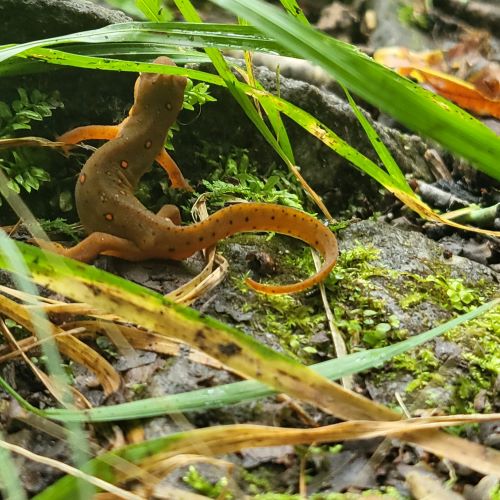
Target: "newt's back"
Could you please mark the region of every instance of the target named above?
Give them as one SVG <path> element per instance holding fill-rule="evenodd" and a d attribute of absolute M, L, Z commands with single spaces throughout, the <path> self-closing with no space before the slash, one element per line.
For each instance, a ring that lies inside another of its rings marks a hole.
<path fill-rule="evenodd" d="M 81 172 L 76 187 L 76 204 L 80 219 L 87 233 L 102 232 L 113 234 L 134 241 L 141 239 L 141 233 L 146 225 L 143 216 L 147 218 L 148 210 L 134 197 L 134 192 L 140 179 L 150 168 L 156 156 L 162 150 L 168 130 L 175 121 L 179 112 L 182 108 L 184 91 L 187 80 L 183 76 L 149 73 L 142 73 L 137 80 L 134 89 L 134 103 L 128 116 L 120 126 L 119 135 L 102 146 L 88 159 Z M 169 58 L 163 56 L 156 59 L 155 63 L 160 64 L 175 65 Z"/>

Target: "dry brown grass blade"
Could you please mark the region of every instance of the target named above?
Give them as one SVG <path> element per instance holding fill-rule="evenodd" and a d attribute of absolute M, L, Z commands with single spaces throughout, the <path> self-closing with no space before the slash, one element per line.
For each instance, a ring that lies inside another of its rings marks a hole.
<path fill-rule="evenodd" d="M 388 189 L 406 205 L 425 219 L 444 224 L 463 230 L 477 233 L 495 237 L 500 237 L 500 231 L 489 230 L 462 224 L 454 221 L 447 218 L 446 214 L 440 215 L 435 212 L 425 203 L 415 196 L 396 189 Z"/>
<path fill-rule="evenodd" d="M 76 362 L 84 366 L 95 374 L 103 388 L 105 395 L 107 396 L 118 390 L 121 385 L 121 378 L 117 371 L 99 354 L 93 349 L 88 346 L 72 335 L 67 336 L 63 335 L 56 337 L 56 341 L 61 353 Z"/>
<path fill-rule="evenodd" d="M 325 287 L 323 283 L 320 283 L 319 285 L 323 306 L 334 346 L 335 350 L 335 356 L 339 358 L 347 355 L 347 349 L 343 338 L 339 330 L 336 328 L 334 319 L 326 293 Z M 354 380 L 352 375 L 342 377 L 341 382 L 346 389 L 352 390 L 354 386 Z M 311 251 L 316 271 L 317 273 L 321 267 L 321 261 L 317 253 L 313 248 Z"/>
<path fill-rule="evenodd" d="M 170 299 L 178 303 L 189 305 L 193 303 L 205 294 L 209 292 L 222 282 L 226 275 L 229 267 L 227 260 L 219 254 L 217 254 L 213 250 L 213 257 L 209 257 L 209 261 L 201 272 L 195 277 L 185 284 L 166 295 Z M 213 270 L 214 263 L 218 266 Z"/>
<path fill-rule="evenodd" d="M 115 324 L 122 334 L 134 348 L 178 357 L 181 353 L 194 362 L 198 363 L 218 369 L 223 369 L 244 377 L 242 373 L 232 368 L 226 366 L 214 358 L 207 355 L 200 351 L 189 348 L 189 353 L 182 352 L 182 348 L 187 346 L 180 342 L 155 333 L 146 331 L 136 327 L 120 324 Z M 83 320 L 64 324 L 64 328 L 83 329 L 79 336 L 94 336 L 103 332 L 103 321 L 99 320 Z"/>
<path fill-rule="evenodd" d="M 81 364 L 93 372 L 101 383 L 106 394 L 110 394 L 115 391 L 120 387 L 121 381 L 120 376 L 108 362 L 94 350 L 76 338 L 71 335 L 58 335 L 66 333 L 47 319 L 37 318 L 38 327 L 43 328 L 55 338 L 58 347 L 62 353 L 74 361 Z M 13 301 L 0 294 L 0 313 L 10 318 L 15 321 L 33 334 L 35 330 L 32 322 L 30 313 L 24 306 Z"/>
<path fill-rule="evenodd" d="M 32 136 L 26 136 L 28 137 L 12 138 L 4 138 L 0 139 L 0 149 L 5 149 L 17 147 L 38 147 L 61 148 L 65 146 L 64 142 L 51 141 L 45 138 Z"/>
<path fill-rule="evenodd" d="M 196 300 L 216 287 L 224 278 L 227 273 L 228 267 L 228 263 L 225 258 L 216 253 L 215 247 L 204 249 L 203 253 L 206 261 L 206 265 L 200 273 L 188 282 L 166 295 L 170 299 L 178 303 L 189 305 L 196 301 Z M 209 215 L 206 206 L 206 195 L 201 195 L 196 201 L 193 206 L 191 212 L 195 221 L 200 221 L 206 219 Z M 218 267 L 214 269 L 216 263 Z"/>
<path fill-rule="evenodd" d="M 17 351 L 34 374 L 61 405 L 65 406 L 65 389 L 55 382 L 46 374 L 36 366 L 20 348 L 16 340 L 3 320 L 0 320 L 0 330 L 14 351 Z M 75 406 L 79 409 L 87 409 L 92 407 L 89 401 L 78 391 L 74 388 L 70 386 Z"/>
<path fill-rule="evenodd" d="M 82 266 L 65 262 L 71 269 L 71 277 L 56 272 L 54 266 L 34 252 L 25 251 L 26 260 L 35 259 L 39 270 L 31 271 L 38 283 L 75 298 L 95 305 L 110 313 L 123 315 L 127 319 L 169 338 L 173 336 L 181 340 L 260 381 L 303 401 L 308 402 L 345 420 L 398 420 L 402 417 L 396 412 L 359 394 L 349 391 L 300 365 L 266 350 L 264 358 L 256 349 L 255 342 L 235 331 L 223 328 L 217 322 L 201 321 L 198 316 L 185 314 L 155 296 L 128 292 L 112 283 L 92 281 L 92 274 L 82 277 Z M 416 444 L 437 455 L 446 455 L 453 461 L 472 467 L 479 472 L 489 474 L 494 466 L 500 468 L 500 452 L 435 430 L 430 429 L 416 432 L 406 432 L 403 437 L 406 441 Z M 470 461 L 471 456 L 480 457 L 472 465 Z M 51 270 L 49 274 L 42 272 L 43 265 Z"/>
<path fill-rule="evenodd" d="M 463 415 L 417 418 L 395 421 L 352 421 L 311 429 L 300 429 L 273 427 L 245 424 L 232 425 L 198 429 L 183 433 L 179 438 L 171 442 L 166 451 L 147 457 L 138 463 L 143 470 L 156 476 L 162 468 L 164 461 L 180 454 L 218 455 L 240 451 L 245 448 L 320 443 L 351 440 L 366 439 L 377 437 L 394 437 L 406 440 L 406 436 L 411 434 L 431 432 L 433 428 L 454 425 L 461 425 L 466 423 L 485 422 L 500 420 L 500 413 L 489 415 Z M 483 462 L 483 469 L 489 469 L 490 474 L 500 474 L 500 461 L 484 447 L 477 445 L 476 452 L 469 455 L 470 464 L 478 465 L 476 461 Z M 119 475 L 118 483 L 132 478 L 128 476 Z M 454 453 L 451 448 L 448 453 L 441 454 L 445 458 Z"/>
<path fill-rule="evenodd" d="M 28 293 L 8 287 L 4 285 L 0 285 L 0 292 L 15 298 L 22 300 L 27 308 L 34 307 L 38 307 L 43 311 L 47 313 L 58 314 L 68 314 L 91 315 L 108 320 L 117 320 L 120 318 L 115 315 L 102 315 L 96 308 L 84 303 L 74 302 L 68 303 L 40 296 L 34 296 Z"/>
<path fill-rule="evenodd" d="M 52 467 L 62 472 L 84 480 L 103 490 L 114 493 L 120 498 L 128 500 L 142 500 L 142 498 L 105 481 L 85 473 L 78 469 L 53 459 L 36 454 L 16 445 L 0 440 L 0 447 L 25 457 L 36 462 Z"/>

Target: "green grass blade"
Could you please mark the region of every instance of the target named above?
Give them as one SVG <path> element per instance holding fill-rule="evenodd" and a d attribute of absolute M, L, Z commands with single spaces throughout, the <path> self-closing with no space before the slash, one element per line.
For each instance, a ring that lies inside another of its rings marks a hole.
<path fill-rule="evenodd" d="M 372 145 L 385 166 L 389 174 L 399 188 L 404 191 L 412 195 L 414 194 L 407 182 L 403 173 L 385 145 L 381 140 L 373 127 L 366 118 L 353 99 L 346 87 L 343 87 L 349 102 L 358 120 L 361 124 Z"/>
<path fill-rule="evenodd" d="M 50 331 L 44 327 L 46 316 L 41 307 L 31 309 L 32 321 L 36 335 L 42 342 L 42 352 L 46 356 L 48 370 L 53 382 L 61 391 L 63 400 L 69 405 L 73 405 L 73 398 L 69 386 L 69 381 L 66 373 L 63 368 L 62 359 Z M 32 282 L 26 263 L 14 242 L 0 229 L 0 254 L 5 256 L 4 269 L 9 269 L 13 274 L 13 280 L 19 289 L 34 297 L 39 296 L 37 288 Z M 68 440 L 75 463 L 83 467 L 89 456 L 88 443 L 84 432 L 78 423 L 67 422 Z M 7 187 L 7 179 L 4 173 L 0 170 L 0 193 L 15 210 L 22 220 L 28 224 L 33 218 L 21 198 Z M 86 482 L 79 481 L 78 483 L 81 488 L 81 492 L 84 497 L 92 494 L 94 488 Z M 30 226 L 34 227 L 37 223 L 33 221 Z M 41 236 L 43 232 L 40 228 L 38 236 Z"/>
<path fill-rule="evenodd" d="M 280 0 L 282 5 L 286 11 L 294 17 L 300 22 L 305 25 L 309 25 L 309 22 L 304 14 L 302 10 L 297 3 L 296 0 Z"/>
<path fill-rule="evenodd" d="M 164 22 L 171 21 L 172 15 L 169 10 L 163 7 L 163 0 L 136 0 L 136 5 L 145 16 L 145 17 L 151 21 L 160 22 Z"/>
<path fill-rule="evenodd" d="M 163 296 L 138 285 L 90 266 L 53 254 L 48 254 L 30 245 L 17 243 L 35 281 L 74 300 L 86 302 L 110 314 L 118 314 L 130 321 L 163 335 L 175 338 L 200 350 L 244 374 L 272 387 L 276 390 L 313 404 L 344 419 L 360 418 L 383 419 L 394 418 L 394 413 L 381 405 L 363 400 L 358 395 L 349 392 L 301 364 L 259 343 L 251 337 L 212 318 L 186 307 L 172 302 Z M 8 259 L 0 252 L 0 266 L 10 270 Z"/>
<path fill-rule="evenodd" d="M 293 157 L 288 156 L 286 151 L 282 149 L 279 143 L 273 135 L 251 101 L 242 89 L 240 83 L 232 72 L 219 50 L 212 48 L 206 47 L 205 50 L 219 74 L 224 80 L 228 89 L 249 118 L 263 136 L 283 160 L 288 164 L 292 163 Z M 189 0 L 174 0 L 177 6 L 187 21 L 197 23 L 201 23 L 201 18 Z M 249 26 L 241 26 L 246 29 Z"/>
<path fill-rule="evenodd" d="M 19 479 L 18 467 L 15 463 L 9 451 L 0 445 L 0 490 L 2 493 L 2 498 L 9 500 L 26 500 L 28 497 Z M 0 441 L 4 439 L 3 435 L 0 431 Z"/>
<path fill-rule="evenodd" d="M 177 46 L 188 47 L 211 47 L 274 51 L 279 50 L 279 45 L 267 36 L 263 35 L 254 27 L 212 23 L 181 23 L 177 22 L 165 23 L 139 22 L 130 22 L 111 25 L 103 28 L 76 33 L 68 35 L 8 46 L 0 50 L 0 62 L 38 47 L 52 47 L 69 44 L 88 44 L 99 43 L 103 44 L 126 43 L 148 43 L 157 44 L 167 47 Z"/>
<path fill-rule="evenodd" d="M 448 101 L 426 90 L 377 63 L 370 58 L 360 53 L 355 47 L 332 38 L 296 20 L 279 9 L 260 0 L 210 0 L 216 4 L 247 20 L 299 57 L 307 59 L 321 66 L 351 91 L 395 118 L 411 129 L 437 141 L 451 151 L 468 159 L 479 169 L 500 181 L 500 168 L 498 161 L 500 154 L 500 137 L 478 120 Z"/>
<path fill-rule="evenodd" d="M 391 192 L 401 190 L 398 185 L 384 170 L 347 143 L 306 111 L 282 99 L 263 90 L 257 89 L 236 80 L 228 83 L 233 85 L 250 96 L 257 98 L 273 118 L 273 113 L 283 112 L 306 130 L 317 137 L 333 150 L 373 178 Z M 47 48 L 38 48 L 26 51 L 30 56 L 53 64 L 111 71 L 145 72 L 150 71 L 168 74 L 178 74 L 187 76 L 193 79 L 216 85 L 223 86 L 228 85 L 220 76 L 192 69 L 132 61 L 95 57 L 85 55 L 71 54 L 58 50 Z M 290 165 L 289 155 L 293 155 L 291 147 L 287 148 L 285 140 L 283 149 L 262 120 L 253 106 L 248 100 L 242 101 L 242 106 L 248 107 L 248 112 L 254 119 L 258 128 L 287 164 Z M 279 134 L 279 125 L 277 121 L 276 129 Z"/>
<path fill-rule="evenodd" d="M 382 185 L 393 192 L 399 190 L 398 186 L 386 172 L 373 162 L 344 141 L 332 131 L 307 112 L 288 102 L 265 91 L 253 88 L 243 83 L 237 81 L 229 84 L 237 85 L 239 89 L 258 99 L 271 115 L 275 112 L 282 112 L 295 121 L 310 133 L 316 136 L 332 149 L 369 175 Z M 151 71 L 169 74 L 178 74 L 187 76 L 193 79 L 220 86 L 225 86 L 226 82 L 219 76 L 197 70 L 115 59 L 101 58 L 67 53 L 59 50 L 43 48 L 38 48 L 27 51 L 30 56 L 54 64 L 112 71 L 120 71 L 143 72 Z M 265 125 L 253 106 L 246 100 L 243 105 L 248 106 L 250 114 L 257 115 L 256 121 L 263 126 L 262 132 L 268 140 L 279 153 L 283 160 L 289 164 L 289 158 L 274 136 Z M 292 154 L 291 147 L 288 153 Z"/>
<path fill-rule="evenodd" d="M 57 409 L 38 410 L 21 398 L 4 380 L 0 378 L 0 386 L 15 398 L 27 410 L 47 418 L 63 421 L 96 422 L 126 420 L 158 416 L 177 412 L 200 411 L 219 408 L 272 395 L 277 392 L 260 383 L 252 380 L 227 384 L 216 387 L 161 397 L 151 398 L 105 407 L 99 407 L 84 411 Z M 480 316 L 500 306 L 500 299 L 495 299 L 467 313 L 457 317 L 426 332 L 413 336 L 408 339 L 389 346 L 350 354 L 344 357 L 330 360 L 311 366 L 314 371 L 331 380 L 338 380 L 346 376 L 355 374 L 367 369 L 378 367 L 392 358 L 431 340 L 455 327 Z"/>

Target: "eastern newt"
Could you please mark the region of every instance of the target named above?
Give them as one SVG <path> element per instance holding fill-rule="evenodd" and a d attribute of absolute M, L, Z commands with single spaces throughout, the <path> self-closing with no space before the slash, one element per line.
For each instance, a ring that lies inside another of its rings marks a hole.
<path fill-rule="evenodd" d="M 152 258 L 182 260 L 202 249 L 212 246 L 222 239 L 239 232 L 272 231 L 301 239 L 319 251 L 324 259 L 324 264 L 318 273 L 303 281 L 287 285 L 266 285 L 248 279 L 247 284 L 258 291 L 271 294 L 299 292 L 325 279 L 335 264 L 338 254 L 336 238 L 322 223 L 302 211 L 273 204 L 259 203 L 245 203 L 223 208 L 202 221 L 188 226 L 181 226 L 178 208 L 167 204 L 156 214 L 144 207 L 133 194 L 138 182 L 161 152 L 168 128 L 174 123 L 183 103 L 183 95 L 187 80 L 183 76 L 141 73 L 135 85 L 134 103 L 127 118 L 107 136 L 111 139 L 92 154 L 81 171 L 76 186 L 76 205 L 81 222 L 89 235 L 76 246 L 69 248 L 44 244 L 43 247 L 82 261 L 91 261 L 100 254 L 118 257 L 131 261 L 139 261 Z M 177 187 L 187 187 L 183 177 L 172 177 L 172 170 L 167 171 Z M 80 128 L 62 135 L 61 139 L 81 137 Z M 158 57 L 154 63 L 174 65 L 168 57 Z M 91 137 L 103 137 L 102 129 Z M 84 126 L 87 139 L 92 129 Z"/>

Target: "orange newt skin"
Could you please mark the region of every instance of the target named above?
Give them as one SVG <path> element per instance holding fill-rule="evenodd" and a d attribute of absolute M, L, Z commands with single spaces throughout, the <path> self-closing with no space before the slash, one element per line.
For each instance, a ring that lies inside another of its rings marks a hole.
<path fill-rule="evenodd" d="M 236 233 L 256 231 L 272 231 L 301 239 L 319 251 L 324 259 L 324 264 L 318 273 L 303 281 L 287 285 L 266 285 L 247 279 L 248 285 L 260 292 L 271 294 L 294 293 L 302 291 L 324 280 L 335 264 L 338 254 L 336 238 L 322 223 L 302 211 L 273 204 L 257 203 L 245 203 L 223 208 L 203 221 L 187 226 L 181 226 L 178 208 L 167 204 L 156 214 L 144 207 L 133 194 L 142 175 L 148 171 L 158 152 L 162 150 L 167 130 L 174 122 L 182 106 L 186 78 L 176 75 L 142 73 L 135 84 L 135 101 L 127 119 L 119 126 L 119 134 L 94 152 L 83 168 L 76 185 L 76 203 L 80 219 L 89 236 L 72 248 L 44 244 L 43 246 L 69 257 L 88 262 L 101 254 L 113 256 L 132 261 L 140 261 L 152 258 L 182 260 L 200 250 L 214 245 L 220 240 Z M 154 62 L 159 64 L 174 64 L 168 57 L 159 57 Z"/>

